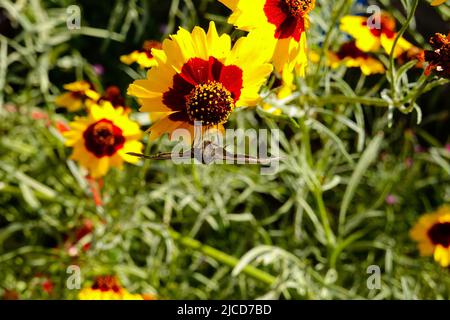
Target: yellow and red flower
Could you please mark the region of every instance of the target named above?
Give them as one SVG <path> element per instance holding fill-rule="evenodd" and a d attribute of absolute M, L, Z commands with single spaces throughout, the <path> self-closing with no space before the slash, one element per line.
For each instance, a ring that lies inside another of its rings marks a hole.
<path fill-rule="evenodd" d="M 295 68 L 300 75 L 304 75 L 307 59 L 306 31 L 309 27 L 309 20 L 308 13 L 314 9 L 315 5 L 315 0 L 218 0 L 233 11 L 228 21 L 239 29 L 245 31 L 254 32 L 265 36 L 265 44 L 273 50 L 273 61 L 276 71 L 281 72 L 286 69 L 290 72 Z"/>
<path fill-rule="evenodd" d="M 370 75 L 380 73 L 384 73 L 385 71 L 384 65 L 379 61 L 367 53 L 362 51 L 356 46 L 355 41 L 351 41 L 343 44 L 337 52 L 329 52 L 329 63 L 332 68 L 336 68 L 342 64 L 343 64 L 350 68 L 356 67 L 360 68 L 362 73 L 366 75 Z"/>
<path fill-rule="evenodd" d="M 383 13 L 380 18 L 380 23 L 379 28 L 375 26 L 370 26 L 368 22 L 369 18 L 362 16 L 346 16 L 342 18 L 340 26 L 341 30 L 351 35 L 355 40 L 356 46 L 361 50 L 365 52 L 377 52 L 382 48 L 389 54 L 391 53 L 396 36 L 397 36 L 395 19 L 386 13 Z M 402 37 L 401 37 L 398 42 L 395 49 L 394 56 L 396 57 L 406 50 L 410 49 L 413 45 Z"/>
<path fill-rule="evenodd" d="M 442 267 L 446 267 L 450 266 L 450 206 L 444 205 L 435 212 L 423 215 L 412 229 L 410 235 L 412 239 L 418 242 L 419 251 L 422 256 L 429 256 L 433 255 L 436 262 L 438 262 Z"/>
<path fill-rule="evenodd" d="M 151 50 L 159 65 L 149 71 L 145 80 L 138 80 L 129 86 L 128 93 L 137 98 L 142 106 L 140 110 L 160 117 L 151 128 L 150 140 L 154 140 L 166 133 L 170 134 L 177 129 L 187 129 L 193 139 L 194 131 L 194 125 L 196 121 L 202 122 L 204 129 L 219 127 L 226 122 L 235 107 L 254 106 L 260 101 L 259 89 L 272 71 L 272 66 L 268 63 L 271 53 L 257 35 L 240 38 L 232 48 L 230 37 L 226 34 L 219 36 L 214 23 L 211 22 L 207 34 L 202 28 L 197 27 L 190 33 L 181 27 L 177 34 L 164 41 L 162 50 Z"/>
<path fill-rule="evenodd" d="M 104 102 L 101 106 L 97 105 L 92 105 L 89 111 L 88 117 L 78 118 L 70 124 L 71 130 L 64 133 L 67 146 L 73 147 L 72 159 L 77 161 L 88 170 L 91 177 L 96 178 L 102 177 L 106 174 L 110 167 L 116 167 L 121 168 L 124 161 L 132 163 L 136 163 L 138 159 L 127 154 L 129 152 L 141 152 L 143 145 L 139 140 L 142 134 L 138 124 L 128 118 L 128 114 L 120 107 L 115 109 L 109 102 Z"/>
<path fill-rule="evenodd" d="M 116 277 L 112 276 L 101 276 L 97 277 L 94 283 L 91 287 L 85 288 L 79 292 L 78 297 L 81 300 L 144 300 L 143 295 L 139 294 L 134 294 L 129 292 L 124 288 L 120 284 Z"/>
<path fill-rule="evenodd" d="M 142 49 L 134 51 L 127 55 L 122 55 L 120 58 L 121 62 L 130 65 L 134 63 L 138 63 L 141 68 L 151 68 L 157 65 L 157 62 L 152 53 L 152 49 L 161 49 L 161 43 L 157 41 L 149 40 L 144 42 Z"/>
<path fill-rule="evenodd" d="M 100 96 L 94 89 L 91 83 L 84 81 L 78 81 L 64 85 L 64 89 L 69 91 L 55 98 L 55 104 L 60 107 L 66 108 L 70 112 L 75 112 L 81 109 L 85 106 L 89 107 L 93 103 L 97 102 Z"/>

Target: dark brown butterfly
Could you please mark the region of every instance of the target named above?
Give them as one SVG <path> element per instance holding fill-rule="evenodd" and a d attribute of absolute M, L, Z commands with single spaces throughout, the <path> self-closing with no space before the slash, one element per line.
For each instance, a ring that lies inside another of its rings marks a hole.
<path fill-rule="evenodd" d="M 204 141 L 201 146 L 194 146 L 189 150 L 183 153 L 176 155 L 170 152 L 166 153 L 160 153 L 153 155 L 147 155 L 135 153 L 127 153 L 130 155 L 151 160 L 172 160 L 174 157 L 178 160 L 184 160 L 195 159 L 204 164 L 210 164 L 218 160 L 222 160 L 226 163 L 251 164 L 270 165 L 273 161 L 277 161 L 281 159 L 280 157 L 264 158 L 260 158 L 242 154 L 235 154 L 231 153 L 224 148 L 211 141 Z"/>

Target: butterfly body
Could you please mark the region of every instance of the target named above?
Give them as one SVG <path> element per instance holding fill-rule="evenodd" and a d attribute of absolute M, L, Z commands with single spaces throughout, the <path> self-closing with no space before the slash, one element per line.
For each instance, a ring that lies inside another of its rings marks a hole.
<path fill-rule="evenodd" d="M 130 155 L 150 160 L 190 160 L 195 159 L 201 163 L 208 165 L 217 161 L 220 160 L 226 163 L 249 164 L 270 165 L 272 161 L 277 161 L 281 159 L 280 157 L 264 158 L 255 157 L 243 154 L 237 154 L 231 153 L 224 148 L 211 141 L 204 141 L 201 146 L 194 146 L 189 150 L 178 154 L 174 153 L 160 153 L 153 155 L 148 155 L 133 153 L 127 153 Z"/>

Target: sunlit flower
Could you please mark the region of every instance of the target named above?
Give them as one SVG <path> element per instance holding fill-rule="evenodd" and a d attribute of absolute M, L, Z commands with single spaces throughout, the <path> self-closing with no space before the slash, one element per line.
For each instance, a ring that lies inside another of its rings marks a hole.
<path fill-rule="evenodd" d="M 157 41 L 149 41 L 144 42 L 142 49 L 133 51 L 133 52 L 127 55 L 122 55 L 120 58 L 121 62 L 126 63 L 124 64 L 130 65 L 134 63 L 138 63 L 141 68 L 151 68 L 157 65 L 157 62 L 152 53 L 152 49 L 161 49 L 161 43 Z"/>
<path fill-rule="evenodd" d="M 145 300 L 141 294 L 133 294 L 129 292 L 121 286 L 116 277 L 112 276 L 101 276 L 96 279 L 93 285 L 89 288 L 84 288 L 79 292 L 78 297 L 81 300 Z"/>
<path fill-rule="evenodd" d="M 72 159 L 78 161 L 83 167 L 87 168 L 92 178 L 98 178 L 105 175 L 110 167 L 122 167 L 124 161 L 132 163 L 136 163 L 138 158 L 127 155 L 128 152 L 141 152 L 143 145 L 138 141 L 142 135 L 139 125 L 129 119 L 123 108 L 118 108 L 114 109 L 110 103 L 104 103 L 100 106 L 96 105 L 91 106 L 88 117 L 78 118 L 70 124 L 71 130 L 64 133 L 67 146 L 73 147 Z"/>
<path fill-rule="evenodd" d="M 379 61 L 371 56 L 367 53 L 362 51 L 356 46 L 355 41 L 351 41 L 343 44 L 337 52 L 329 52 L 329 63 L 332 68 L 336 68 L 343 64 L 350 68 L 357 67 L 361 69 L 362 73 L 366 75 L 370 75 L 380 73 L 384 73 L 385 71 L 384 65 Z"/>
<path fill-rule="evenodd" d="M 450 264 L 450 206 L 444 205 L 435 212 L 423 215 L 411 231 L 410 235 L 412 239 L 418 242 L 419 251 L 422 256 L 429 256 L 434 255 L 434 259 L 443 267 L 448 267 Z"/>
<path fill-rule="evenodd" d="M 355 40 L 356 46 L 361 50 L 365 52 L 377 52 L 382 48 L 389 54 L 391 53 L 396 36 L 397 36 L 395 19 L 388 14 L 383 13 L 380 18 L 380 26 L 371 26 L 369 23 L 369 18 L 362 16 L 346 16 L 342 18 L 340 26 L 341 30 L 351 35 Z M 396 57 L 413 46 L 401 36 L 397 44 L 394 55 Z"/>
<path fill-rule="evenodd" d="M 450 33 L 446 36 L 442 34 L 437 33 L 431 38 L 429 42 L 433 49 L 434 50 L 425 50 L 424 55 L 424 60 L 429 63 L 429 64 L 425 72 L 426 75 L 430 75 L 432 72 L 441 77 L 444 78 L 450 79 Z"/>
<path fill-rule="evenodd" d="M 55 98 L 55 104 L 60 107 L 66 108 L 70 112 L 75 112 L 81 109 L 85 106 L 89 106 L 94 103 L 97 102 L 100 96 L 94 89 L 91 83 L 84 81 L 78 81 L 64 85 L 64 89 L 69 91 Z"/>
<path fill-rule="evenodd" d="M 258 92 L 272 70 L 272 66 L 266 62 L 270 59 L 271 53 L 259 39 L 257 35 L 240 38 L 232 48 L 230 37 L 226 34 L 219 36 L 214 23 L 211 21 L 207 35 L 201 27 L 197 27 L 190 33 L 181 27 L 176 35 L 172 35 L 170 39 L 164 41 L 162 50 L 152 50 L 153 54 L 159 65 L 149 70 L 146 80 L 138 80 L 131 84 L 127 93 L 136 97 L 142 106 L 141 111 L 155 113 L 160 116 L 165 113 L 151 128 L 150 140 L 154 140 L 165 133 L 170 133 L 179 128 L 188 130 L 193 135 L 195 121 L 201 121 L 204 128 L 217 128 L 226 122 L 235 107 L 248 106 L 255 106 L 260 99 Z"/>
<path fill-rule="evenodd" d="M 273 60 L 276 71 L 281 72 L 287 69 L 289 72 L 295 68 L 298 74 L 303 75 L 307 64 L 306 43 L 306 31 L 309 27 L 309 20 L 308 13 L 315 8 L 315 0 L 218 0 L 233 11 L 228 21 L 239 29 L 265 35 L 265 45 L 273 49 Z"/>

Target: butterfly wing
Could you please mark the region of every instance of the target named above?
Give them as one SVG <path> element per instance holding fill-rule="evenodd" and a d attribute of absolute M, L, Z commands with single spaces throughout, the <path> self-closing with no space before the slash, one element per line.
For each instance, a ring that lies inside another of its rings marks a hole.
<path fill-rule="evenodd" d="M 164 153 L 160 153 L 153 155 L 147 155 L 131 152 L 130 152 L 126 154 L 148 160 L 172 160 L 173 154 L 169 152 Z M 191 159 L 192 157 L 192 153 L 191 151 L 187 151 L 186 153 L 180 154 L 178 159 L 180 160 Z"/>
<path fill-rule="evenodd" d="M 222 158 L 219 152 L 218 154 L 219 158 L 221 158 L 225 161 L 232 161 L 237 163 L 248 164 L 270 165 L 273 161 L 277 161 L 281 159 L 282 158 L 277 157 L 269 158 L 260 158 L 247 155 L 243 154 L 233 154 L 223 149 Z"/>

